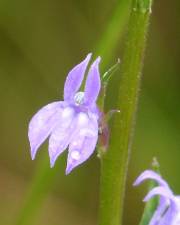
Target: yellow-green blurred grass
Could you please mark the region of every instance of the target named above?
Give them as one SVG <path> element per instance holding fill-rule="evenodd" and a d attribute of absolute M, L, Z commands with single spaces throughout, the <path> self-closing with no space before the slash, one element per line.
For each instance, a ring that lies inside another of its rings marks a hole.
<path fill-rule="evenodd" d="M 1 102 L 0 121 L 1 148 L 0 159 L 1 166 L 0 181 L 0 212 L 0 224 L 12 224 L 17 212 L 23 204 L 38 164 L 47 152 L 47 143 L 38 154 L 37 160 L 32 162 L 30 158 L 27 136 L 27 130 L 28 122 L 34 112 L 47 103 L 62 97 L 64 79 L 68 70 L 93 48 L 95 42 L 99 40 L 102 33 L 105 29 L 108 19 L 118 1 L 112 1 L 110 5 L 108 1 L 79 2 L 70 1 L 66 2 L 50 1 L 4 1 L 0 2 L 0 98 Z M 137 208 L 137 204 L 142 207 L 141 201 L 143 194 L 138 195 L 139 191 L 131 187 L 134 178 L 139 174 L 142 169 L 146 169 L 149 165 L 153 156 L 157 156 L 161 164 L 161 170 L 176 192 L 180 194 L 180 183 L 178 179 L 180 167 L 179 162 L 179 148 L 180 144 L 179 133 L 180 124 L 179 119 L 180 105 L 178 100 L 180 96 L 179 86 L 178 44 L 179 31 L 174 28 L 177 24 L 175 10 L 166 10 L 169 5 L 168 1 L 158 1 L 155 5 L 155 17 L 152 24 L 146 53 L 144 76 L 142 86 L 134 145 L 131 158 L 127 197 L 126 199 L 125 224 L 129 225 L 135 222 L 140 212 Z M 45 201 L 38 218 L 37 224 L 58 224 L 78 224 L 95 224 L 97 212 L 98 190 L 98 179 L 99 171 L 98 160 L 94 157 L 67 177 L 64 176 L 65 156 L 56 163 L 60 163 L 59 174 L 57 172 L 55 185 Z M 120 55 L 121 50 L 117 47 L 112 56 L 114 63 Z M 112 106 L 115 96 L 111 95 L 107 107 Z M 170 9 L 178 7 L 178 0 Z M 163 21 L 168 15 L 169 24 Z M 113 80 L 109 88 L 113 87 Z M 171 31 L 171 36 L 167 33 Z M 133 211 L 134 206 L 137 210 Z"/>

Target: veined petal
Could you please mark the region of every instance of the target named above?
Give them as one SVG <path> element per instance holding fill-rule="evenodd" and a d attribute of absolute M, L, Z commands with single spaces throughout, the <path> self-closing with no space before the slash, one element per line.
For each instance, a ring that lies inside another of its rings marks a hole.
<path fill-rule="evenodd" d="M 78 91 L 81 85 L 82 81 L 83 80 L 86 69 L 92 54 L 88 54 L 86 58 L 79 64 L 74 67 L 69 73 L 66 79 L 64 89 L 64 100 L 67 101 L 72 99 L 77 91 Z"/>
<path fill-rule="evenodd" d="M 32 159 L 34 159 L 38 148 L 42 144 L 52 131 L 56 124 L 58 120 L 58 115 L 60 115 L 62 111 L 63 102 L 54 102 L 45 106 L 36 113 L 31 120 L 29 124 L 28 136 L 29 138 L 31 149 L 31 155 Z"/>
<path fill-rule="evenodd" d="M 72 133 L 74 129 L 74 122 L 73 122 L 75 115 L 74 109 L 70 107 L 66 107 L 62 112 L 60 116 L 59 115 L 59 120 L 49 139 L 49 151 L 50 163 L 51 167 L 53 167 L 57 158 L 67 147 L 70 141 Z"/>
<path fill-rule="evenodd" d="M 69 147 L 67 163 L 66 174 L 69 174 L 74 168 L 82 163 L 88 159 L 94 151 L 97 143 L 98 135 L 98 124 L 96 120 L 94 120 L 90 119 L 88 125 L 84 126 L 84 128 L 79 129 L 79 130 L 72 140 Z"/>
<path fill-rule="evenodd" d="M 92 104 L 97 101 L 96 100 L 98 96 L 101 86 L 100 76 L 99 71 L 99 64 L 101 59 L 102 58 L 98 57 L 91 66 L 88 74 L 85 86 L 85 90 L 84 103 L 88 105 Z"/>
<path fill-rule="evenodd" d="M 147 179 L 151 179 L 155 180 L 158 184 L 164 186 L 164 187 L 168 187 L 169 189 L 169 187 L 166 181 L 161 178 L 162 177 L 153 171 L 151 170 L 147 170 L 145 171 L 141 174 L 140 175 L 136 180 L 133 185 L 136 186 L 138 185 Z"/>

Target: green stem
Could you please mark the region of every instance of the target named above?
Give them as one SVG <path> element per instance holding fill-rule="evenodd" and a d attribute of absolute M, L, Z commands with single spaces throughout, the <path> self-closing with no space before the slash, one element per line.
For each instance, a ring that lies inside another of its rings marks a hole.
<path fill-rule="evenodd" d="M 130 18 L 128 35 L 121 67 L 121 72 L 118 84 L 121 84 L 118 88 L 117 109 L 120 109 L 121 113 L 116 115 L 114 118 L 111 130 L 110 145 L 107 152 L 101 159 L 101 183 L 100 204 L 99 225 L 117 225 L 122 224 L 123 204 L 128 162 L 131 147 L 132 133 L 138 97 L 138 92 L 141 79 L 141 73 L 144 49 L 145 49 L 145 43 L 151 6 L 151 0 L 134 0 L 132 7 L 132 10 Z"/>

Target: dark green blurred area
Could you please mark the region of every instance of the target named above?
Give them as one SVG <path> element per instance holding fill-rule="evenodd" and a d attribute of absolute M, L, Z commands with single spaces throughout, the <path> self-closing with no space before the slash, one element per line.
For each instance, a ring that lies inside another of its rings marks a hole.
<path fill-rule="evenodd" d="M 119 2 L 115 0 L 110 1 L 94 0 L 81 1 L 31 0 L 21 1 L 1 0 L 0 5 L 0 98 L 1 102 L 0 121 L 1 152 L 0 159 L 0 224 L 5 225 L 16 224 L 16 220 L 21 213 L 21 209 L 27 202 L 34 184 L 38 180 L 42 164 L 46 169 L 36 197 L 40 200 L 35 201 L 35 210 L 27 210 L 33 219 L 30 224 L 37 225 L 41 224 L 48 225 L 93 225 L 97 224 L 98 195 L 99 183 L 99 161 L 95 155 L 86 163 L 75 170 L 68 176 L 64 176 L 66 153 L 58 160 L 54 169 L 47 169 L 48 160 L 47 143 L 41 148 L 35 161 L 31 161 L 27 136 L 28 123 L 33 114 L 41 107 L 48 103 L 62 98 L 64 80 L 69 70 L 83 59 L 87 53 L 92 51 L 103 38 L 107 26 Z M 179 59 L 180 55 L 179 43 L 180 39 L 180 23 L 179 16 L 180 4 L 178 0 L 171 1 L 155 0 L 148 40 L 144 65 L 142 87 L 140 91 L 140 98 L 133 149 L 131 157 L 125 205 L 124 225 L 134 225 L 138 224 L 143 205 L 141 201 L 145 193 L 145 186 L 139 189 L 131 187 L 133 182 L 140 172 L 150 167 L 152 157 L 157 156 L 161 166 L 161 172 L 168 181 L 175 193 L 180 194 L 180 182 L 179 178 L 180 166 L 180 75 Z M 102 64 L 103 68 L 108 68 L 122 56 L 126 26 L 123 32 L 123 38 L 119 39 L 119 44 L 107 58 L 111 58 L 107 66 Z M 120 76 L 118 71 L 110 83 L 106 109 L 113 108 L 116 98 L 113 94 L 113 89 L 115 81 L 115 76 Z M 105 49 L 111 46 L 104 46 Z"/>

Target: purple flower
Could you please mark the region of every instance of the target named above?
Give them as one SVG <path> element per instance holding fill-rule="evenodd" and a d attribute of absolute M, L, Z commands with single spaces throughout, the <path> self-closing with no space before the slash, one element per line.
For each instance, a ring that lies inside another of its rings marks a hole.
<path fill-rule="evenodd" d="M 159 198 L 159 203 L 156 210 L 153 215 L 150 222 L 149 221 L 149 225 L 180 225 L 180 196 L 178 196 L 174 195 L 172 191 L 169 187 L 166 181 L 159 175 L 153 171 L 149 170 L 146 170 L 138 177 L 134 183 L 135 186 L 138 185 L 147 179 L 152 179 L 156 181 L 158 185 L 159 186 L 155 187 L 151 190 L 149 192 L 144 199 L 145 202 L 157 195 L 161 198 Z"/>
<path fill-rule="evenodd" d="M 96 102 L 101 86 L 99 68 L 100 56 L 92 63 L 87 76 L 84 92 L 79 91 L 81 85 L 89 62 L 92 54 L 88 54 L 86 58 L 79 64 L 74 67 L 69 73 L 66 79 L 64 87 L 64 101 L 59 101 L 51 103 L 45 106 L 36 113 L 30 121 L 28 134 L 31 148 L 31 157 L 34 159 L 38 149 L 43 142 L 49 137 L 49 154 L 51 167 L 53 167 L 57 158 L 64 150 L 68 148 L 68 153 L 66 174 L 70 173 L 74 168 L 89 158 L 94 151 L 97 143 L 98 135 L 98 122 L 100 118 L 100 112 L 96 104 Z"/>

